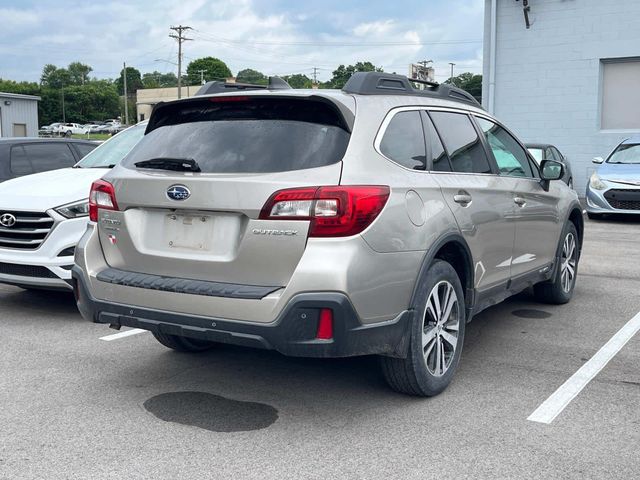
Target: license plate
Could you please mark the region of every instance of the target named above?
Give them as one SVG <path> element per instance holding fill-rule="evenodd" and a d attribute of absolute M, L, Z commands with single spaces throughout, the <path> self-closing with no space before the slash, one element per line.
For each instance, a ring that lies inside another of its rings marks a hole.
<path fill-rule="evenodd" d="M 212 217 L 204 215 L 168 214 L 165 218 L 165 235 L 166 245 L 170 248 L 203 251 L 211 251 L 211 240 L 213 236 L 213 221 Z"/>

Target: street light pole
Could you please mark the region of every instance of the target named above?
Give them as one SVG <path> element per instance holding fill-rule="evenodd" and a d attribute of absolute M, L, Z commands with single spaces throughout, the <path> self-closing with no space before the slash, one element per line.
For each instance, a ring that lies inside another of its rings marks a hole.
<path fill-rule="evenodd" d="M 126 63 L 123 63 L 123 71 L 124 83 L 123 87 L 124 91 L 124 103 L 125 121 L 125 125 L 129 125 L 128 108 L 127 83 L 127 70 Z"/>
<path fill-rule="evenodd" d="M 457 64 L 450 62 L 449 65 L 451 66 L 451 70 L 450 83 L 455 86 L 454 79 L 454 66 Z"/>

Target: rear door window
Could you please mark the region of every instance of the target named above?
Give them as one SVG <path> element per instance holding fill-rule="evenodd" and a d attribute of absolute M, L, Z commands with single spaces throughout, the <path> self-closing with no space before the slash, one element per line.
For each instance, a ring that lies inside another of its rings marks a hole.
<path fill-rule="evenodd" d="M 203 173 L 263 173 L 291 171 L 325 166 L 341 161 L 349 142 L 350 134 L 342 116 L 336 108 L 323 101 L 294 98 L 265 98 L 248 96 L 244 97 L 214 97 L 169 105 L 153 114 L 146 135 L 124 160 L 122 165 L 135 169 L 135 164 L 143 161 L 163 158 L 195 160 Z"/>
<path fill-rule="evenodd" d="M 429 157 L 431 160 L 431 171 L 451 172 L 452 171 L 450 163 L 443 144 L 429 116 L 424 112 L 423 118 L 426 135 Z"/>
<path fill-rule="evenodd" d="M 426 153 L 424 135 L 420 112 L 416 110 L 411 111 L 403 111 L 394 115 L 387 127 L 380 144 L 380 151 L 387 157 L 405 168 L 417 170 L 426 170 Z"/>
<path fill-rule="evenodd" d="M 487 174 L 492 173 L 491 167 L 480 139 L 469 117 L 465 114 L 449 112 L 433 111 L 430 114 L 448 153 L 453 172 L 468 173 L 478 173 Z"/>

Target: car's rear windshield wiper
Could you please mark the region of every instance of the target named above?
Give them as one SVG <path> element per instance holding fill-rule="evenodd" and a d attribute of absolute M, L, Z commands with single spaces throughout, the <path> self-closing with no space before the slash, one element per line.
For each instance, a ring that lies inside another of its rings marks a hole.
<path fill-rule="evenodd" d="M 147 160 L 141 161 L 134 164 L 137 168 L 142 168 L 177 171 L 202 172 L 197 162 L 192 159 L 170 158 L 154 158 Z"/>

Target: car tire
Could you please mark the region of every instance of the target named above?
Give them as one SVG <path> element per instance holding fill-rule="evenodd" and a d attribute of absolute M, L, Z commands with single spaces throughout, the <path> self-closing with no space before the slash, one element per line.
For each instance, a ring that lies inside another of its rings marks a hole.
<path fill-rule="evenodd" d="M 70 130 L 66 132 L 65 132 L 64 136 L 68 138 L 70 138 L 72 136 L 72 132 Z"/>
<path fill-rule="evenodd" d="M 212 348 L 215 344 L 212 342 L 173 335 L 156 332 L 153 332 L 153 336 L 164 346 L 177 351 L 187 353 L 203 352 Z"/>
<path fill-rule="evenodd" d="M 380 357 L 382 373 L 389 386 L 397 392 L 409 395 L 427 397 L 439 394 L 450 384 L 459 361 L 463 345 L 466 320 L 465 303 L 461 282 L 454 268 L 447 261 L 435 260 L 418 284 L 413 307 L 414 314 L 410 327 L 410 336 L 409 347 L 406 358 Z M 448 308 L 447 297 L 451 302 L 451 308 Z M 451 314 L 446 316 L 447 307 Z"/>
<path fill-rule="evenodd" d="M 553 278 L 547 281 L 534 285 L 534 293 L 537 300 L 543 303 L 554 304 L 564 304 L 569 302 L 572 297 L 577 277 L 579 258 L 579 240 L 576 227 L 572 222 L 568 222 L 563 231 L 562 238 L 562 242 L 559 248 L 558 257 L 561 263 L 557 267 Z"/>

